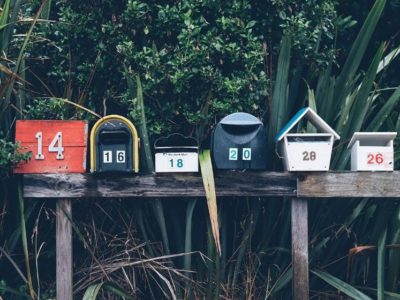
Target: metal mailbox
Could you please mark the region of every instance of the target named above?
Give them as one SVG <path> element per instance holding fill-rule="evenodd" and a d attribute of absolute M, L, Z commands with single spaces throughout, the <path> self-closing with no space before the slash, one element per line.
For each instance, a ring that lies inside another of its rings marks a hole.
<path fill-rule="evenodd" d="M 239 112 L 227 116 L 218 123 L 213 133 L 211 143 L 212 158 L 217 169 L 235 169 L 264 170 L 267 168 L 267 134 L 262 122 L 254 116 L 247 113 Z"/>
<path fill-rule="evenodd" d="M 168 136 L 157 139 L 154 145 L 155 151 L 155 171 L 158 173 L 183 172 L 198 172 L 198 152 L 199 148 L 196 139 L 189 137 L 185 137 L 180 134 L 175 133 Z"/>
<path fill-rule="evenodd" d="M 394 163 L 394 158 L 393 141 L 397 134 L 396 132 L 355 132 L 348 146 L 351 150 L 351 171 L 393 171 Z"/>
<path fill-rule="evenodd" d="M 109 115 L 98 120 L 93 127 L 90 136 L 90 171 L 99 173 L 104 172 L 124 172 L 129 173 L 131 172 L 138 173 L 139 165 L 139 141 L 136 129 L 132 123 L 127 119 L 118 115 Z"/>
<path fill-rule="evenodd" d="M 335 140 L 339 140 L 340 136 L 318 115 L 309 106 L 300 110 L 286 125 L 277 135 L 275 139 L 279 146 L 280 155 L 283 159 L 284 167 L 286 171 L 328 171 L 330 164 L 332 148 Z M 320 133 L 288 133 L 305 117 Z"/>

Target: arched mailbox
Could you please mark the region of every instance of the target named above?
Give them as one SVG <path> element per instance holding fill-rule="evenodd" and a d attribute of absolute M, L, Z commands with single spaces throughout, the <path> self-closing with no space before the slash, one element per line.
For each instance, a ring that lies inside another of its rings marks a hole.
<path fill-rule="evenodd" d="M 247 113 L 238 112 L 227 116 L 218 123 L 213 133 L 211 144 L 212 158 L 217 169 L 236 169 L 265 170 L 267 167 L 267 134 L 262 122 L 257 118 Z"/>
<path fill-rule="evenodd" d="M 127 119 L 118 115 L 109 115 L 98 120 L 93 127 L 90 136 L 90 172 L 132 172 L 137 173 L 139 168 L 139 141 L 136 129 L 132 123 Z"/>
<path fill-rule="evenodd" d="M 280 149 L 280 155 L 283 157 L 284 167 L 287 171 L 325 171 L 329 170 L 332 149 L 334 141 L 340 139 L 339 135 L 318 115 L 309 106 L 300 110 L 286 125 L 277 135 L 274 140 L 279 143 Z M 320 132 L 318 133 L 289 133 L 304 117 Z"/>
<path fill-rule="evenodd" d="M 348 146 L 351 150 L 351 171 L 393 171 L 394 160 L 393 147 L 393 141 L 397 134 L 396 132 L 355 132 Z"/>
<path fill-rule="evenodd" d="M 155 170 L 157 173 L 170 172 L 198 172 L 198 152 L 199 148 L 196 140 L 192 138 L 184 136 L 180 134 L 175 133 L 168 136 L 157 139 L 154 145 L 155 151 Z"/>

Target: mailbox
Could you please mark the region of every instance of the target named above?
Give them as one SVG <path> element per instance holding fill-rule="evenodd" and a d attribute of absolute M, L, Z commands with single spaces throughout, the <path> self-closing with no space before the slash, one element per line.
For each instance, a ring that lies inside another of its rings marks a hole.
<path fill-rule="evenodd" d="M 257 118 L 247 113 L 239 112 L 227 116 L 218 123 L 213 133 L 211 143 L 212 158 L 217 169 L 235 169 L 264 170 L 267 168 L 267 134 L 262 122 Z"/>
<path fill-rule="evenodd" d="M 86 173 L 88 125 L 86 121 L 37 120 L 17 120 L 16 127 L 15 140 L 21 145 L 21 152 L 31 152 L 32 154 L 28 162 L 21 163 L 14 169 L 14 173 L 19 173 L 23 174 L 32 173 Z"/>
<path fill-rule="evenodd" d="M 139 158 L 139 141 L 136 129 L 132 123 L 127 119 L 118 115 L 109 115 L 98 120 L 93 127 L 90 136 L 90 172 L 124 172 L 129 173 L 131 172 L 138 173 Z"/>
<path fill-rule="evenodd" d="M 278 144 L 280 155 L 283 159 L 284 167 L 287 171 L 325 171 L 329 170 L 332 148 L 335 140 L 341 139 L 340 137 L 326 122 L 309 107 L 307 107 L 300 110 L 286 125 L 277 135 L 275 139 Z M 320 133 L 288 133 L 305 117 Z"/>
<path fill-rule="evenodd" d="M 196 140 L 192 138 L 184 136 L 180 134 L 175 133 L 168 136 L 157 139 L 154 145 L 155 151 L 155 170 L 157 173 L 172 172 L 198 172 L 198 152 L 199 148 Z"/>
<path fill-rule="evenodd" d="M 351 150 L 351 171 L 393 171 L 394 160 L 393 141 L 397 134 L 396 132 L 355 132 L 348 146 Z"/>

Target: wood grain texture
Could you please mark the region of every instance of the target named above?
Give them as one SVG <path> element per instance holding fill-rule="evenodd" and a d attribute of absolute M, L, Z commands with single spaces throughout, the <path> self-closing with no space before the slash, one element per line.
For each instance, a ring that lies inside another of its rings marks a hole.
<path fill-rule="evenodd" d="M 64 121 L 42 120 L 18 120 L 16 123 L 16 136 L 15 140 L 22 146 L 20 151 L 24 153 L 31 152 L 32 154 L 29 161 L 21 163 L 14 169 L 14 173 L 28 174 L 39 173 L 82 173 L 86 172 L 86 159 L 87 151 L 88 129 L 87 121 Z M 48 151 L 49 146 L 58 132 L 62 132 L 62 146 L 64 149 L 63 153 L 64 159 L 56 160 L 57 153 Z M 35 135 L 39 132 L 42 132 L 42 152 L 45 159 L 35 159 L 38 149 L 38 140 Z"/>
<path fill-rule="evenodd" d="M 392 197 L 396 198 L 400 197 L 400 171 L 395 171 L 393 172 L 321 172 L 309 174 L 304 173 L 298 175 L 297 194 L 298 197 L 314 198 L 319 197 L 323 198 L 330 197 L 367 197 L 388 198 Z"/>
<path fill-rule="evenodd" d="M 73 270 L 72 241 L 72 225 L 70 221 L 72 217 L 72 209 L 71 200 L 67 199 L 58 199 L 56 205 L 56 274 L 57 296 L 57 300 L 73 300 L 73 277 L 72 275 Z"/>
<path fill-rule="evenodd" d="M 179 174 L 124 176 L 105 176 L 99 177 L 92 174 L 37 174 L 37 175 L 24 175 L 24 197 L 29 198 L 97 198 L 102 197 L 117 198 L 140 197 L 201 197 L 205 196 L 201 175 Z M 226 172 L 218 172 L 215 177 L 217 197 L 231 196 L 296 196 L 296 177 L 290 173 L 256 172 L 241 172 L 230 171 Z"/>
<path fill-rule="evenodd" d="M 291 209 L 291 223 L 292 255 L 293 277 L 292 284 L 293 292 L 292 290 L 294 300 L 309 300 L 309 281 L 308 258 L 308 208 L 306 199 L 296 198 L 292 198 Z"/>

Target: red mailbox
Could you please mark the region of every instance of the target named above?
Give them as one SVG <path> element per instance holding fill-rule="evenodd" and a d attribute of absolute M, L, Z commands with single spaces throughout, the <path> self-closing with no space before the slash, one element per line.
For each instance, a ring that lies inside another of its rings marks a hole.
<path fill-rule="evenodd" d="M 15 139 L 20 145 L 23 152 L 32 152 L 29 162 L 19 164 L 14 170 L 14 173 L 86 173 L 86 167 L 87 148 L 88 132 L 88 125 L 86 121 L 61 121 L 39 120 L 20 120 L 16 122 L 16 135 Z"/>

